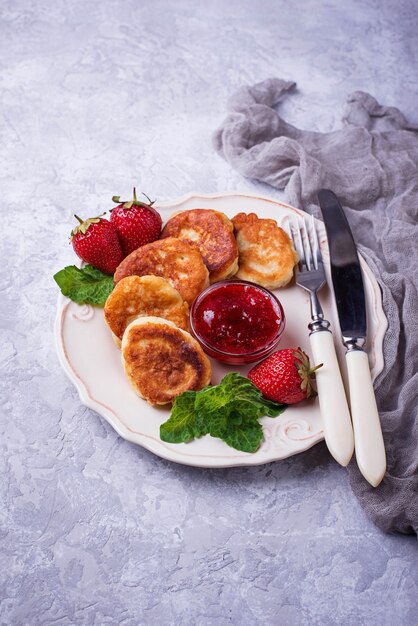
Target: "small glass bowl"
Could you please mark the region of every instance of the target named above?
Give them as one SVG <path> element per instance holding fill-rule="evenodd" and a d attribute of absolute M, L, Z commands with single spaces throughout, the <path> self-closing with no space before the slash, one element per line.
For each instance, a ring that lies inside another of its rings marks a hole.
<path fill-rule="evenodd" d="M 211 285 L 199 294 L 193 303 L 190 312 L 190 321 L 192 333 L 207 354 L 211 357 L 219 361 L 229 364 L 241 364 L 250 363 L 261 360 L 267 356 L 276 348 L 285 329 L 285 316 L 283 308 L 277 297 L 267 289 L 249 281 L 234 279 L 227 279 L 222 281 L 216 282 Z M 235 285 L 250 286 L 263 294 L 268 296 L 280 322 L 277 326 L 277 330 L 273 337 L 265 344 L 255 350 L 244 352 L 225 351 L 220 349 L 206 337 L 202 336 L 197 329 L 195 321 L 196 313 L 197 308 L 207 296 L 218 289 Z"/>

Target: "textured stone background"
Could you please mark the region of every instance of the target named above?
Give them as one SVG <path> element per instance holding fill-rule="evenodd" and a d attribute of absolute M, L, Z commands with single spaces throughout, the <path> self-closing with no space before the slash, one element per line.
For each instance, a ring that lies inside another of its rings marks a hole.
<path fill-rule="evenodd" d="M 192 190 L 204 192 L 258 190 L 279 197 L 272 189 L 242 179 L 212 152 L 211 133 L 224 117 L 226 98 L 236 87 L 274 75 L 298 81 L 299 90 L 281 106 L 285 118 L 305 128 L 324 130 L 338 128 L 348 92 L 367 89 L 383 103 L 397 105 L 416 123 L 418 14 L 413 0 L 288 2 L 281 0 L 192 1 L 1 0 L 0 65 L 0 160 L 2 225 L 1 250 L 1 395 L 0 624 L 38 625 L 101 624 L 226 625 L 411 625 L 416 623 L 417 577 L 416 542 L 413 538 L 384 535 L 368 520 L 349 489 L 346 471 L 332 462 L 323 444 L 285 461 L 258 468 L 209 471 L 173 465 L 121 440 L 102 419 L 81 405 L 76 392 L 57 364 L 52 335 L 57 292 L 51 274 L 74 260 L 67 239 L 74 209 L 88 215 L 109 207 L 111 194 L 128 194 L 134 183 L 159 200 L 174 198 Z"/>

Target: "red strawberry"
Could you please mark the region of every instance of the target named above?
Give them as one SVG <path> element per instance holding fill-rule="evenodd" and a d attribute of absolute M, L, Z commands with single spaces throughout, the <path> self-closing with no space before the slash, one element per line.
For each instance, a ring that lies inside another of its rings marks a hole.
<path fill-rule="evenodd" d="M 80 223 L 71 233 L 71 239 L 74 250 L 81 259 L 107 274 L 113 275 L 117 267 L 124 257 L 116 229 L 108 220 L 104 219 L 100 216 L 83 220 L 76 215 L 75 216 Z"/>
<path fill-rule="evenodd" d="M 133 193 L 133 200 L 121 203 L 111 211 L 110 221 L 116 228 L 125 256 L 138 248 L 159 238 L 161 232 L 162 220 L 158 212 L 152 207 L 153 202 L 146 196 L 149 202 L 148 204 L 137 200 L 135 187 Z M 119 196 L 115 196 L 111 199 L 118 204 L 121 201 Z"/>
<path fill-rule="evenodd" d="M 322 364 L 311 368 L 308 356 L 299 348 L 292 348 L 277 351 L 258 364 L 248 373 L 248 377 L 258 388 L 267 399 L 286 404 L 293 404 L 317 394 L 312 385 L 315 370 L 322 366 Z"/>

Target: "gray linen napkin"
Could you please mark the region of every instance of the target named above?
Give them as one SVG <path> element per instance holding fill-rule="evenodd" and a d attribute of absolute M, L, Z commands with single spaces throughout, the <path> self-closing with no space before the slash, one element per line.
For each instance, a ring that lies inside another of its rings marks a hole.
<path fill-rule="evenodd" d="M 397 108 L 381 106 L 370 94 L 358 91 L 349 96 L 341 130 L 325 133 L 302 131 L 285 122 L 274 109 L 281 97 L 294 88 L 295 83 L 272 78 L 252 86 L 239 89 L 230 99 L 229 106 L 231 112 L 213 137 L 216 151 L 244 176 L 259 180 L 286 191 L 288 202 L 321 218 L 316 198 L 316 191 L 323 187 L 332 189 L 341 201 L 360 249 L 377 278 L 382 290 L 384 308 L 389 325 L 384 342 L 385 368 L 374 383 L 387 453 L 387 472 L 380 486 L 374 489 L 363 479 L 354 460 L 349 466 L 350 482 L 355 494 L 370 517 L 383 531 L 418 532 L 418 441 L 417 400 L 418 376 L 418 219 L 418 129 L 411 126 Z"/>

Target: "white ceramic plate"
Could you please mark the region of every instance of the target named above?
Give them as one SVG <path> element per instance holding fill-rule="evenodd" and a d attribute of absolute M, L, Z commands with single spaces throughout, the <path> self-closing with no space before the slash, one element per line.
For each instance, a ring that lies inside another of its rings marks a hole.
<path fill-rule="evenodd" d="M 124 375 L 120 354 L 104 321 L 102 309 L 78 305 L 60 295 L 55 330 L 57 350 L 61 364 L 78 391 L 82 402 L 105 418 L 122 437 L 141 446 L 166 459 L 188 465 L 204 467 L 225 467 L 239 465 L 255 465 L 282 459 L 304 451 L 323 439 L 322 423 L 317 399 L 289 407 L 277 418 L 262 418 L 264 442 L 256 453 L 252 454 L 236 451 L 220 440 L 207 436 L 186 444 L 167 444 L 159 439 L 159 427 L 170 415 L 170 408 L 153 408 L 136 395 Z M 165 222 L 174 211 L 196 208 L 212 208 L 223 212 L 231 218 L 239 212 L 255 212 L 258 216 L 276 219 L 280 225 L 289 216 L 303 215 L 302 212 L 283 203 L 264 197 L 237 194 L 207 195 L 190 194 L 175 201 L 158 205 L 158 209 Z M 286 319 L 286 328 L 279 347 L 301 347 L 309 354 L 308 324 L 310 320 L 309 295 L 293 283 L 289 286 L 276 292 L 284 308 Z M 368 353 L 373 379 L 382 371 L 384 361 L 382 349 L 387 323 L 382 307 L 380 288 L 365 260 L 361 259 L 365 282 L 368 320 Z M 337 315 L 329 288 L 325 286 L 319 294 L 326 318 L 331 322 L 343 377 L 346 381 L 344 348 L 341 343 Z M 251 366 L 225 366 L 212 360 L 214 385 L 229 371 L 234 370 L 246 374 Z M 318 222 L 324 264 L 329 282 L 329 259 L 323 224 Z"/>

